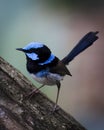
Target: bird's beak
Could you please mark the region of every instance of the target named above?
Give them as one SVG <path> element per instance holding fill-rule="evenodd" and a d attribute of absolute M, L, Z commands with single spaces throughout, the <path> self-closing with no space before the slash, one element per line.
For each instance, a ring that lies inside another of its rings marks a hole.
<path fill-rule="evenodd" d="M 24 51 L 24 49 L 22 48 L 16 48 L 16 50 L 21 51 L 25 52 Z"/>

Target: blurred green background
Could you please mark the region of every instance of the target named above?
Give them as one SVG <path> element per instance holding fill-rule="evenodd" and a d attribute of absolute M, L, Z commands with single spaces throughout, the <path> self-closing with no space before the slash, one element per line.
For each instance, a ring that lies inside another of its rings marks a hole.
<path fill-rule="evenodd" d="M 103 59 L 104 51 L 104 43 L 103 45 L 104 37 L 104 4 L 103 0 L 79 0 L 81 1 L 73 0 L 62 0 L 64 1 L 54 0 L 0 0 L 0 56 L 2 57 L 19 70 L 27 77 L 37 86 L 41 86 L 37 82 L 33 81 L 26 70 L 25 66 L 26 62 L 25 55 L 15 50 L 15 48 L 23 47 L 27 44 L 32 41 L 38 41 L 43 43 L 47 45 L 51 49 L 53 53 L 59 57 L 60 59 L 64 57 L 77 43 L 83 35 L 90 31 L 100 31 L 99 35 L 100 39 L 96 41 L 94 45 L 81 54 L 73 61 L 72 61 L 68 67 L 70 70 L 73 76 L 71 77 L 66 76 L 62 84 L 59 101 L 59 104 L 62 108 L 73 116 L 89 130 L 104 130 L 104 63 Z M 53 86 L 54 87 L 49 87 L 45 86 L 42 90 L 44 93 L 54 101 L 55 101 L 57 88 Z"/>

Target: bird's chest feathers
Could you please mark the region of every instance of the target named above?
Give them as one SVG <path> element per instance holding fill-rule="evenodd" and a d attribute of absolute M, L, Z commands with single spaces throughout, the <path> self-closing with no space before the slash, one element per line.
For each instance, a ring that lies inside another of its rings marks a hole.
<path fill-rule="evenodd" d="M 47 85 L 55 85 L 57 81 L 59 81 L 63 79 L 63 76 L 61 76 L 58 74 L 51 73 L 43 70 L 44 71 L 39 72 L 35 74 L 31 74 L 32 78 L 42 84 Z"/>

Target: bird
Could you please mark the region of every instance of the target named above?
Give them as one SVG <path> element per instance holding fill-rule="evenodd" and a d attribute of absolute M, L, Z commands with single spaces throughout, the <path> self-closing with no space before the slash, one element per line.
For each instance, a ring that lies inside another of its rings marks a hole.
<path fill-rule="evenodd" d="M 92 32 L 89 32 L 85 35 L 82 38 L 76 45 L 64 58 L 60 60 L 57 56 L 55 56 L 49 48 L 45 44 L 38 42 L 32 42 L 28 43 L 25 47 L 21 48 L 16 48 L 16 50 L 24 52 L 26 56 L 27 61 L 26 66 L 27 70 L 34 80 L 35 80 L 41 84 L 41 85 L 39 88 L 35 89 L 28 94 L 28 96 L 32 96 L 33 95 L 40 89 L 46 85 L 53 86 L 51 85 L 56 85 L 57 87 L 57 92 L 55 104 L 53 108 L 53 111 L 55 111 L 57 110 L 59 94 L 60 92 L 61 80 L 63 80 L 64 76 L 68 75 L 71 76 L 73 76 L 72 75 L 67 67 L 68 64 L 79 54 L 90 46 L 99 38 L 97 35 L 100 32 L 96 31 L 97 32 L 90 31 Z"/>

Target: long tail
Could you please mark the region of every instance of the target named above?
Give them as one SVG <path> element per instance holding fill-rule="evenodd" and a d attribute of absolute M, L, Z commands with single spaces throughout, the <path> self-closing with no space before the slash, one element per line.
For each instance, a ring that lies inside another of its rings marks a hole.
<path fill-rule="evenodd" d="M 80 53 L 86 49 L 94 43 L 98 38 L 98 36 L 95 36 L 100 32 L 97 31 L 95 32 L 90 32 L 85 35 L 78 43 L 67 56 L 62 59 L 61 61 L 66 65 L 71 61 Z"/>

